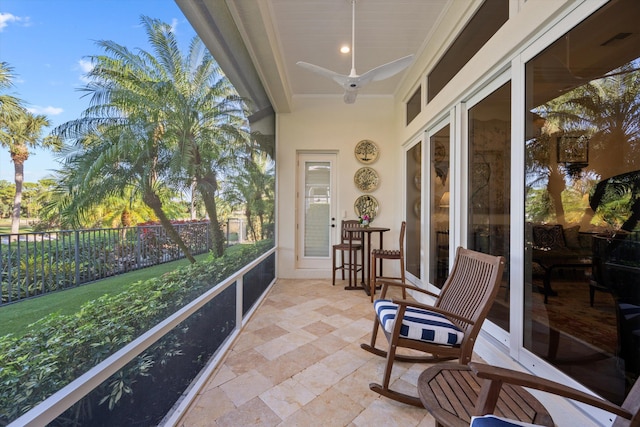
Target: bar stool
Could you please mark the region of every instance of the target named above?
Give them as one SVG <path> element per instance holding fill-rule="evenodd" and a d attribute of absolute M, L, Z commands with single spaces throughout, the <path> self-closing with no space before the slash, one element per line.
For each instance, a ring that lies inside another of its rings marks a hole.
<path fill-rule="evenodd" d="M 342 270 L 342 280 L 345 280 L 345 270 L 349 270 L 349 287 L 352 283 L 352 278 L 351 273 L 353 273 L 354 282 L 357 282 L 357 271 L 362 270 L 364 257 L 363 248 L 363 233 L 359 232 L 353 232 L 349 233 L 345 231 L 345 228 L 355 228 L 360 226 L 359 220 L 342 220 L 341 225 L 341 239 L 340 243 L 333 245 L 333 254 L 332 258 L 333 266 L 333 270 L 332 285 L 335 285 L 336 270 Z M 362 252 L 362 261 L 358 265 L 357 258 L 358 252 Z M 340 256 L 341 264 L 337 266 L 337 253 L 339 250 L 341 254 Z M 351 254 L 348 254 L 350 248 L 349 239 L 351 239 Z M 345 256 L 346 252 L 349 256 L 347 259 Z"/>
<path fill-rule="evenodd" d="M 390 250 L 381 248 L 379 249 L 374 249 L 371 251 L 370 266 L 371 266 L 369 280 L 371 300 L 373 303 L 376 286 L 381 285 L 381 281 L 391 281 L 406 284 L 405 273 L 404 240 L 406 225 L 406 221 L 401 222 L 399 241 L 399 249 Z M 400 260 L 400 277 L 376 276 L 376 267 L 378 259 L 383 260 Z M 403 298 L 406 298 L 404 287 L 403 289 Z"/>

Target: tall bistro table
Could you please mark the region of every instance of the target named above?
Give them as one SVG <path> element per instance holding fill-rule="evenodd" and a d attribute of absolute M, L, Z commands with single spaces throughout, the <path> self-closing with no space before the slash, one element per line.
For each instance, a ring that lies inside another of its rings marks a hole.
<path fill-rule="evenodd" d="M 351 286 L 351 279 L 349 285 L 350 286 L 345 286 L 345 290 L 353 290 L 360 289 L 365 291 L 368 296 L 370 293 L 369 286 L 367 285 L 368 281 L 365 275 L 368 271 L 367 264 L 370 260 L 371 244 L 371 235 L 374 233 L 379 233 L 379 249 L 383 249 L 383 233 L 391 230 L 389 229 L 391 228 L 366 226 L 362 226 L 358 227 L 345 227 L 343 230 L 349 234 L 349 263 L 351 264 L 351 258 L 352 254 L 351 247 L 353 233 L 359 232 L 364 233 L 362 239 L 364 258 L 362 268 L 362 281 L 359 286 L 357 283 L 357 273 L 356 276 L 355 284 Z M 382 262 L 380 262 L 379 271 L 382 276 Z"/>

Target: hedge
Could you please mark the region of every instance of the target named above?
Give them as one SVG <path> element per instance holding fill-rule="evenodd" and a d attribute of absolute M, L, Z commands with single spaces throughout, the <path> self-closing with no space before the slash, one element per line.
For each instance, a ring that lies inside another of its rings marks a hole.
<path fill-rule="evenodd" d="M 114 295 L 106 295 L 86 303 L 73 315 L 62 315 L 54 313 L 31 325 L 29 333 L 18 338 L 11 335 L 0 337 L 0 425 L 5 425 L 17 418 L 167 317 L 213 286 L 243 267 L 273 246 L 273 241 L 267 240 L 243 247 L 219 258 L 210 257 L 206 260 L 187 266 L 181 267 L 160 277 L 134 283 L 124 292 Z M 132 393 L 130 384 L 141 376 L 145 376 L 157 361 L 180 353 L 179 344 L 168 341 L 156 345 L 105 383 L 96 390 L 101 404 L 106 404 L 111 410 L 124 395 Z M 69 424 L 75 424 L 89 416 L 91 409 L 79 407 Z"/>

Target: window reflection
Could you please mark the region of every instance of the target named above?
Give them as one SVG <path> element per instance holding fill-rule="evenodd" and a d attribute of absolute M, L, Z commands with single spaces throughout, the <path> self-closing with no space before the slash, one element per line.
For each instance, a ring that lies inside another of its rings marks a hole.
<path fill-rule="evenodd" d="M 406 152 L 406 168 L 407 172 L 406 181 L 406 213 L 406 270 L 417 278 L 421 278 L 420 262 L 421 248 L 421 155 L 422 143 L 419 142 Z"/>
<path fill-rule="evenodd" d="M 448 124 L 429 138 L 430 161 L 430 189 L 429 193 L 430 201 L 430 222 L 433 230 L 430 234 L 430 245 L 429 282 L 440 289 L 448 276 L 449 268 L 449 197 L 450 193 L 449 182 L 450 160 L 449 149 L 450 145 L 449 140 L 450 129 Z"/>
<path fill-rule="evenodd" d="M 504 256 L 509 266 L 510 212 L 510 186 L 511 104 L 511 83 L 506 83 L 470 109 L 468 113 L 469 121 L 469 223 L 468 248 L 489 254 Z M 505 271 L 502 286 L 488 316 L 489 319 L 505 330 L 509 331 L 509 272 Z"/>
<path fill-rule="evenodd" d="M 524 346 L 609 400 L 620 403 L 640 373 L 640 166 L 640 46 L 635 35 L 640 14 L 640 3 L 626 0 L 613 1 L 562 37 L 526 65 L 527 87 L 526 174 L 525 228 L 526 234 L 525 314 Z"/>

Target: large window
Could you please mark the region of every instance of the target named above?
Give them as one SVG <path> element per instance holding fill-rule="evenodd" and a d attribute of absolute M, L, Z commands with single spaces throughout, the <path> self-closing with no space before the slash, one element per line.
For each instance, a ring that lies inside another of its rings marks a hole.
<path fill-rule="evenodd" d="M 526 247 L 524 321 L 524 347 L 531 351 L 609 400 L 620 403 L 640 373 L 640 175 L 640 46 L 638 40 L 638 23 L 640 19 L 640 3 L 632 0 L 610 2 L 586 20 L 571 30 L 526 64 L 526 170 L 525 229 Z"/>
<path fill-rule="evenodd" d="M 431 101 L 458 72 L 484 45 L 508 19 L 509 13 L 509 0 L 487 0 L 479 8 L 456 39 L 428 75 L 427 103 Z"/>
<path fill-rule="evenodd" d="M 510 190 L 511 100 L 511 83 L 506 83 L 470 109 L 468 113 L 469 139 L 469 220 L 468 248 L 489 254 L 504 256 L 509 264 L 510 214 Z M 507 269 L 496 301 L 493 305 L 488 318 L 504 329 L 509 331 L 509 287 L 508 278 L 509 274 Z"/>

